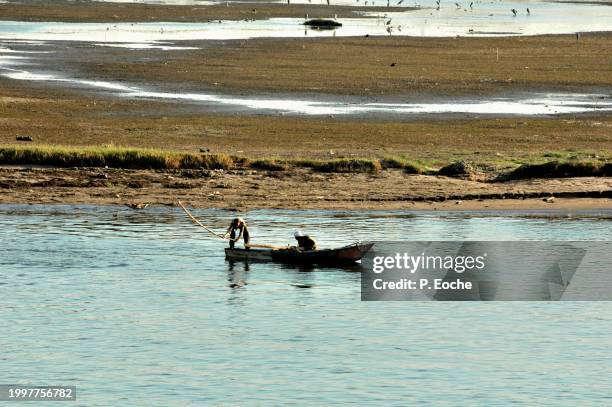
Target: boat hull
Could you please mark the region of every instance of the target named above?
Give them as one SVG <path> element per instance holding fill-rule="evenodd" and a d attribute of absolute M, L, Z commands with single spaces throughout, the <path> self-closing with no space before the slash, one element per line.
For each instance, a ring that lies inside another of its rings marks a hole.
<path fill-rule="evenodd" d="M 363 244 L 355 244 L 335 249 L 328 249 L 309 251 L 301 251 L 294 248 L 270 249 L 235 249 L 225 248 L 226 259 L 233 260 L 272 261 L 284 263 L 297 264 L 309 264 L 332 265 L 350 264 L 359 261 L 372 247 L 374 243 L 367 243 Z"/>

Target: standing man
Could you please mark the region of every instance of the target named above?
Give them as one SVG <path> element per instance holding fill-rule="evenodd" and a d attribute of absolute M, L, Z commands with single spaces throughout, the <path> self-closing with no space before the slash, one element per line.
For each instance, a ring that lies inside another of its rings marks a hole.
<path fill-rule="evenodd" d="M 233 249 L 236 241 L 243 237 L 244 243 L 245 248 L 248 249 L 249 242 L 250 240 L 250 236 L 247 225 L 243 219 L 238 217 L 233 219 L 225 234 L 224 235 L 224 239 L 229 233 L 230 244 L 230 249 Z M 236 232 L 238 230 L 238 236 L 236 239 Z"/>

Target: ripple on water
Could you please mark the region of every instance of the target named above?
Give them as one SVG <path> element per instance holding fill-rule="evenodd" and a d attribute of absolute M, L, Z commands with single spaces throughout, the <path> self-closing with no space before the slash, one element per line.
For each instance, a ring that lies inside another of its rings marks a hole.
<path fill-rule="evenodd" d="M 363 303 L 359 301 L 359 274 L 333 268 L 309 270 L 268 264 L 226 263 L 222 253 L 223 244 L 199 232 L 177 208 L 150 208 L 135 212 L 121 207 L 12 205 L 0 207 L 0 283 L 0 319 L 3 325 L 0 382 L 19 382 L 76 384 L 80 403 L 88 405 L 151 405 L 222 404 L 286 404 L 296 400 L 301 404 L 321 405 L 347 403 L 424 404 L 435 402 L 496 404 L 501 401 L 527 404 L 584 405 L 603 400 L 609 395 L 610 331 L 605 319 L 612 314 L 609 303 Z M 243 214 L 250 223 L 254 240 L 280 244 L 289 242 L 296 227 L 313 234 L 327 247 L 357 239 L 457 239 L 558 240 L 611 239 L 612 227 L 597 217 L 611 213 L 586 213 L 572 219 L 560 215 L 555 221 L 517 214 L 475 214 L 393 211 L 377 212 L 258 210 Z M 216 230 L 223 230 L 231 217 L 226 210 L 195 210 L 195 215 Z"/>

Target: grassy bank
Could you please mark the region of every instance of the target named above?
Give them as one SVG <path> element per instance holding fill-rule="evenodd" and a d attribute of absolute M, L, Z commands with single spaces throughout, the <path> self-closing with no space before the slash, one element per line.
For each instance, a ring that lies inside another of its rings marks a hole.
<path fill-rule="evenodd" d="M 64 167 L 105 167 L 127 169 L 217 169 L 249 168 L 262 170 L 275 171 L 287 170 L 293 167 L 309 168 L 319 172 L 356 173 L 381 171 L 383 167 L 379 159 L 342 159 L 322 160 L 300 159 L 291 160 L 267 159 L 251 160 L 245 157 L 231 156 L 225 154 L 193 153 L 188 153 L 157 149 L 144 149 L 109 146 L 91 147 L 45 146 L 7 146 L 0 148 L 0 164 L 9 165 L 30 165 Z M 402 168 L 401 163 L 397 161 L 395 168 Z"/>
<path fill-rule="evenodd" d="M 513 170 L 498 177 L 500 181 L 536 178 L 561 178 L 572 177 L 595 176 L 612 176 L 612 162 L 586 161 L 552 161 L 539 164 L 524 164 Z"/>
<path fill-rule="evenodd" d="M 143 169 L 160 170 L 183 169 L 253 169 L 267 171 L 285 171 L 295 168 L 309 168 L 316 172 L 333 173 L 375 173 L 389 169 L 399 169 L 409 174 L 421 174 L 469 177 L 473 171 L 480 171 L 486 167 L 477 163 L 453 162 L 436 169 L 432 169 L 403 157 L 365 158 L 339 158 L 326 160 L 299 158 L 293 159 L 263 158 L 252 160 L 246 157 L 232 156 L 224 154 L 188 153 L 157 149 L 141 149 L 110 146 L 90 147 L 44 146 L 10 146 L 0 147 L 0 165 L 29 165 L 63 167 L 104 167 L 126 169 Z M 552 178 L 594 176 L 612 176 L 612 163 L 607 160 L 558 160 L 535 163 L 520 163 L 510 170 L 491 174 L 498 181 L 533 178 Z"/>
<path fill-rule="evenodd" d="M 190 168 L 225 169 L 234 166 L 235 159 L 223 154 L 203 154 L 199 155 L 152 149 L 141 149 L 114 147 L 86 147 L 80 148 L 57 146 L 37 146 L 31 147 L 9 146 L 0 148 L 0 164 L 19 165 L 34 165 L 64 167 L 106 167 L 132 169 L 186 169 Z"/>

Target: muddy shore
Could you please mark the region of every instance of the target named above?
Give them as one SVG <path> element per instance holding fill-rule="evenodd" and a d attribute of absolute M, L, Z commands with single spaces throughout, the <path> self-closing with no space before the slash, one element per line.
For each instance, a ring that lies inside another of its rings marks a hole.
<path fill-rule="evenodd" d="M 491 97 L 516 92 L 608 92 L 612 87 L 612 55 L 609 51 L 612 40 L 610 33 L 587 33 L 577 42 L 573 35 L 489 38 L 424 38 L 406 37 L 257 39 L 215 42 L 182 41 L 177 44 L 201 48 L 179 52 L 147 51 L 147 58 L 141 58 L 132 51 L 117 49 L 103 55 L 94 49 L 82 49 L 77 53 L 62 52 L 66 67 L 80 70 L 93 77 L 110 78 L 128 82 L 141 81 L 164 82 L 179 81 L 193 89 L 209 89 L 214 91 L 252 94 L 256 92 L 279 92 L 330 95 L 349 95 L 370 98 L 403 98 L 453 96 Z"/>
<path fill-rule="evenodd" d="M 407 175 L 400 171 L 391 170 L 376 174 L 322 174 L 303 169 L 280 172 L 244 170 L 225 171 L 219 170 L 199 170 L 165 171 L 105 169 L 98 168 L 68 169 L 4 167 L 0 169 L 0 203 L 127 204 L 174 205 L 178 198 L 196 207 L 211 207 L 241 210 L 260 208 L 304 209 L 350 209 L 497 210 L 561 210 L 612 209 L 612 179 L 591 177 L 558 179 L 536 179 L 493 184 L 438 176 Z"/>
<path fill-rule="evenodd" d="M 606 93 L 612 89 L 612 57 L 608 51 L 612 37 L 605 33 L 585 34 L 580 41 L 569 35 L 514 38 L 387 38 L 263 39 L 239 41 L 187 41 L 180 44 L 201 49 L 178 51 L 112 49 L 75 42 L 58 42 L 31 49 L 52 51 L 48 54 L 26 54 L 38 67 L 76 77 L 184 91 L 196 90 L 245 95 L 264 93 L 279 95 L 336 95 L 376 101 L 407 96 L 423 98 L 465 96 L 479 98 L 524 91 Z M 31 145 L 99 146 L 104 145 L 168 149 L 193 153 L 207 151 L 248 157 L 330 159 L 340 158 L 400 156 L 433 168 L 463 159 L 478 162 L 494 172 L 524 163 L 566 159 L 609 161 L 612 156 L 612 117 L 606 113 L 537 117 L 492 117 L 473 115 L 423 116 L 416 119 L 381 117 L 298 117 L 210 112 L 203 105 L 137 99 L 127 100 L 108 93 L 66 87 L 57 83 L 15 81 L 0 76 L 0 144 L 15 144 L 17 135 L 32 137 Z M 557 209 L 566 210 L 611 208 L 611 178 L 571 178 L 488 183 L 435 176 L 409 175 L 394 170 L 373 174 L 322 174 L 303 169 L 275 172 L 249 170 L 194 173 L 89 169 L 9 169 L 0 170 L 0 203 L 82 203 L 105 204 L 143 203 L 170 205 L 179 197 L 195 206 L 246 209 L 252 208 L 501 210 L 524 209 Z M 245 7 L 186 7 L 158 6 L 40 2 L 29 4 L 0 4 L 0 19 L 46 19 L 66 21 L 102 21 L 113 10 L 123 10 L 116 21 L 155 21 L 157 15 L 184 21 L 181 16 L 190 8 L 188 18 L 203 19 L 210 11 L 216 18 L 245 19 Z M 285 7 L 270 5 L 271 14 L 265 15 L 266 7 L 257 6 L 258 19 L 304 12 L 304 5 Z M 551 203 L 542 200 L 555 195 Z"/>
<path fill-rule="evenodd" d="M 380 157 L 388 155 L 399 155 L 430 165 L 443 165 L 455 160 L 466 159 L 502 168 L 524 162 L 571 157 L 605 159 L 610 157 L 612 118 L 608 116 L 573 116 L 558 118 L 450 118 L 442 120 L 390 121 L 361 118 L 315 118 L 272 116 L 249 116 L 214 114 L 194 111 L 193 107 L 170 103 L 138 100 L 128 101 L 89 95 L 82 92 L 60 89 L 38 83 L 18 82 L 0 78 L 0 144 L 15 144 L 17 135 L 30 135 L 34 141 L 26 145 L 41 144 L 79 146 L 113 145 L 118 146 L 167 149 L 197 153 L 203 148 L 211 152 L 253 157 L 305 158 Z"/>

